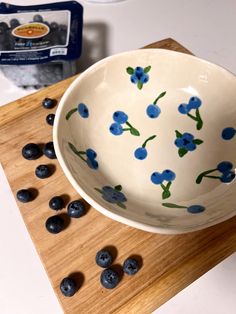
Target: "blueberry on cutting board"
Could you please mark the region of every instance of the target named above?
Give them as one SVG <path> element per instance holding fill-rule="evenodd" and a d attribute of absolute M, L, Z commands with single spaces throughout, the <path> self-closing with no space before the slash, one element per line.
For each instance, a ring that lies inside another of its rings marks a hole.
<path fill-rule="evenodd" d="M 22 189 L 16 192 L 18 193 L 16 194 L 17 198 L 20 202 L 25 203 L 32 201 L 33 197 L 31 192 L 27 189 Z"/>
<path fill-rule="evenodd" d="M 40 149 L 38 145 L 33 143 L 29 143 L 25 145 L 22 149 L 22 155 L 25 159 L 30 160 L 34 160 L 40 157 L 41 153 Z"/>
<path fill-rule="evenodd" d="M 139 270 L 139 268 L 140 268 L 137 260 L 133 258 L 128 258 L 124 261 L 123 265 L 123 269 L 124 273 L 126 273 L 128 275 L 132 275 L 136 274 Z"/>
<path fill-rule="evenodd" d="M 112 256 L 109 251 L 105 250 L 101 250 L 97 252 L 96 257 L 96 264 L 101 267 L 106 268 L 111 266 L 113 262 L 113 260 Z"/>
<path fill-rule="evenodd" d="M 48 114 L 46 117 L 46 121 L 49 125 L 53 126 L 55 117 L 55 114 Z"/>
<path fill-rule="evenodd" d="M 51 175 L 50 168 L 46 165 L 41 165 L 37 166 L 35 170 L 35 174 L 38 178 L 43 179 L 47 178 Z"/>
<path fill-rule="evenodd" d="M 63 279 L 60 284 L 60 289 L 63 295 L 67 297 L 72 297 L 76 292 L 77 288 L 76 283 L 72 278 L 67 277 Z"/>
<path fill-rule="evenodd" d="M 60 210 L 64 208 L 64 202 L 62 198 L 63 197 L 58 196 L 54 196 L 56 197 L 51 198 L 49 202 L 49 207 L 54 210 Z"/>
<path fill-rule="evenodd" d="M 55 234 L 56 234 L 62 231 L 64 226 L 64 221 L 62 217 L 55 215 L 56 216 L 52 216 L 47 219 L 45 224 L 46 228 L 50 233 Z"/>
<path fill-rule="evenodd" d="M 73 218 L 78 218 L 82 217 L 85 213 L 86 209 L 84 203 L 79 200 L 75 200 L 70 203 L 69 204 L 67 208 L 67 212 L 70 217 Z"/>
<path fill-rule="evenodd" d="M 120 280 L 118 273 L 114 270 L 110 268 L 106 268 L 108 269 L 103 270 L 101 274 L 100 279 L 101 285 L 107 289 L 111 289 L 115 288 L 118 284 Z"/>
<path fill-rule="evenodd" d="M 55 159 L 57 158 L 55 153 L 54 146 L 53 142 L 49 142 L 47 143 L 46 143 L 43 149 L 43 151 L 44 155 L 50 159 Z"/>
<path fill-rule="evenodd" d="M 54 99 L 49 98 L 45 98 L 42 103 L 43 107 L 46 109 L 51 109 L 55 106 L 56 102 L 56 100 Z"/>

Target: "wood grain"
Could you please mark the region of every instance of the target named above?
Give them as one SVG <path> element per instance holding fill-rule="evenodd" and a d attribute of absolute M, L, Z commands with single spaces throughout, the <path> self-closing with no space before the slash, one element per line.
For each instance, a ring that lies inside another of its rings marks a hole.
<path fill-rule="evenodd" d="M 44 122 L 47 113 L 56 111 L 43 109 L 40 102 L 46 97 L 51 97 L 59 100 L 65 90 L 74 79 L 74 77 L 0 108 L 0 158 L 14 194 L 20 188 L 34 188 L 39 192 L 34 201 L 26 204 L 18 203 L 20 211 L 53 287 L 65 312 L 71 314 L 86 313 L 150 313 L 200 276 L 235 251 L 236 247 L 236 217 L 210 228 L 189 234 L 172 236 L 152 234 L 132 228 L 111 220 L 87 205 L 87 214 L 80 219 L 69 220 L 64 210 L 60 213 L 66 220 L 67 226 L 64 231 L 56 235 L 49 234 L 45 229 L 45 220 L 55 213 L 48 207 L 48 200 L 54 195 L 63 195 L 67 201 L 80 198 L 69 183 L 61 170 L 57 161 L 48 159 L 44 156 L 34 161 L 27 161 L 21 157 L 21 149 L 27 142 L 44 143 L 52 139 L 52 128 Z M 95 263 L 95 255 L 98 250 L 109 245 L 116 256 L 115 267 L 119 270 L 124 260 L 131 255 L 136 255 L 142 262 L 142 269 L 132 278 L 124 275 L 117 289 L 109 291 L 100 287 L 99 278 L 101 270 Z M 71 273 L 82 286 L 72 298 L 66 298 L 60 293 L 59 286 L 61 279 Z M 45 180 L 37 179 L 34 174 L 35 167 L 40 164 L 52 164 L 57 169 L 51 177 Z M 172 39 L 167 39 L 149 46 L 156 48 L 165 48 L 189 53 L 189 51 Z"/>

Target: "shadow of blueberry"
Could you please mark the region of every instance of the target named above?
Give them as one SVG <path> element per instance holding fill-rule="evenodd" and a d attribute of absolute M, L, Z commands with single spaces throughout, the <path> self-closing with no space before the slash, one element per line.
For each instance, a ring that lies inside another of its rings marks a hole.
<path fill-rule="evenodd" d="M 86 215 L 89 211 L 91 209 L 91 205 L 84 200 L 85 199 L 80 199 L 80 202 L 84 204 L 85 208 L 85 214 L 83 215 Z"/>
<path fill-rule="evenodd" d="M 54 164 L 47 164 L 48 168 L 49 166 L 50 173 L 51 175 L 55 173 L 56 169 L 56 165 Z"/>
<path fill-rule="evenodd" d="M 102 248 L 102 250 L 108 251 L 112 256 L 113 262 L 113 264 L 116 258 L 117 258 L 118 252 L 116 247 L 112 245 L 108 245 Z"/>
<path fill-rule="evenodd" d="M 71 222 L 71 218 L 66 214 L 68 213 L 61 213 L 56 216 L 58 216 L 62 218 L 64 222 L 63 230 L 64 230 L 69 227 L 69 226 Z"/>
<path fill-rule="evenodd" d="M 72 272 L 74 273 L 70 273 L 68 277 L 74 280 L 76 284 L 76 292 L 81 288 L 85 280 L 85 277 L 83 273 L 81 272 Z"/>
<path fill-rule="evenodd" d="M 39 191 L 35 188 L 30 188 L 28 189 L 32 196 L 32 201 L 36 199 L 39 194 Z"/>
<path fill-rule="evenodd" d="M 63 199 L 64 205 L 65 208 L 67 205 L 67 203 L 68 205 L 71 200 L 71 197 L 67 194 L 63 194 L 59 196 Z"/>

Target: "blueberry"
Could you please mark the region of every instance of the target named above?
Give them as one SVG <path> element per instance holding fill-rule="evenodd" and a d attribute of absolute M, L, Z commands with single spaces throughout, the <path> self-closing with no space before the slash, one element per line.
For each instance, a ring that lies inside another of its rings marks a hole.
<path fill-rule="evenodd" d="M 175 145 L 179 148 L 180 148 L 184 147 L 184 142 L 183 138 L 177 138 L 175 141 Z"/>
<path fill-rule="evenodd" d="M 98 162 L 94 159 L 89 159 L 89 157 L 86 161 L 88 166 L 92 169 L 96 169 L 94 170 L 98 169 Z"/>
<path fill-rule="evenodd" d="M 141 82 L 143 83 L 147 83 L 149 79 L 149 75 L 147 74 L 143 74 L 140 79 Z"/>
<path fill-rule="evenodd" d="M 181 114 L 185 114 L 189 113 L 190 109 L 191 110 L 188 104 L 180 104 L 178 108 L 178 110 Z"/>
<path fill-rule="evenodd" d="M 86 105 L 82 103 L 79 104 L 77 109 L 79 113 L 81 116 L 81 117 L 86 118 L 88 118 L 89 114 L 89 111 Z"/>
<path fill-rule="evenodd" d="M 43 17 L 41 15 L 37 14 L 33 16 L 33 21 L 36 22 L 42 23 L 43 21 Z"/>
<path fill-rule="evenodd" d="M 105 186 L 102 188 L 103 192 L 102 198 L 111 203 L 123 202 L 127 201 L 126 197 L 125 196 L 122 192 L 118 191 L 113 188 L 108 186 Z"/>
<path fill-rule="evenodd" d="M 156 118 L 160 115 L 161 111 L 161 110 L 157 105 L 151 104 L 147 107 L 146 111 L 147 115 L 151 118 Z"/>
<path fill-rule="evenodd" d="M 55 114 L 48 114 L 46 117 L 46 121 L 49 125 L 53 126 L 55 117 Z"/>
<path fill-rule="evenodd" d="M 138 80 L 142 79 L 141 78 L 144 74 L 144 69 L 141 67 L 136 67 L 134 71 L 134 73 Z"/>
<path fill-rule="evenodd" d="M 231 162 L 227 161 L 222 161 L 224 162 L 220 162 L 217 166 L 217 170 L 218 170 L 223 173 L 227 172 L 233 169 L 233 164 Z"/>
<path fill-rule="evenodd" d="M 195 143 L 191 142 L 189 143 L 188 143 L 184 145 L 185 147 L 188 151 L 192 151 L 196 149 L 196 147 L 197 147 Z"/>
<path fill-rule="evenodd" d="M 138 81 L 138 79 L 136 75 L 134 74 L 132 75 L 131 75 L 130 79 L 132 83 L 136 84 Z"/>
<path fill-rule="evenodd" d="M 54 210 L 60 210 L 64 208 L 64 202 L 62 198 L 63 197 L 57 196 L 53 197 L 52 197 L 49 202 L 49 207 Z"/>
<path fill-rule="evenodd" d="M 86 214 L 85 213 L 86 209 L 84 203 L 79 200 L 75 200 L 70 203 L 69 204 L 67 208 L 67 212 L 70 217 L 75 218 L 79 218 Z"/>
<path fill-rule="evenodd" d="M 114 270 L 110 268 L 106 268 L 108 269 L 103 270 L 100 277 L 100 281 L 103 287 L 105 287 L 107 289 L 111 289 L 115 288 L 118 284 L 120 280 L 118 273 Z"/>
<path fill-rule="evenodd" d="M 131 275 L 132 275 L 136 274 L 139 270 L 139 265 L 136 259 L 132 258 L 128 258 L 124 261 L 123 266 L 123 270 L 126 274 Z"/>
<path fill-rule="evenodd" d="M 101 267 L 106 268 L 111 266 L 113 262 L 113 260 L 112 256 L 109 251 L 105 250 L 101 250 L 97 252 L 96 257 L 96 261 L 97 265 Z"/>
<path fill-rule="evenodd" d="M 76 282 L 71 278 L 67 277 L 63 279 L 60 284 L 60 289 L 63 295 L 67 297 L 71 297 L 76 293 L 77 289 Z"/>
<path fill-rule="evenodd" d="M 234 128 L 230 127 L 223 129 L 222 133 L 222 137 L 224 140 L 228 140 L 232 139 L 235 135 L 236 131 Z"/>
<path fill-rule="evenodd" d="M 147 152 L 146 148 L 144 148 L 140 147 L 136 149 L 134 153 L 134 155 L 137 159 L 142 160 L 146 158 L 147 156 Z"/>
<path fill-rule="evenodd" d="M 127 113 L 126 115 L 123 111 L 117 111 L 115 112 L 114 112 L 113 116 L 113 120 L 118 123 L 121 124 L 126 123 L 128 119 Z"/>
<path fill-rule="evenodd" d="M 190 98 L 188 106 L 189 106 L 190 110 L 193 109 L 198 109 L 201 105 L 201 100 L 197 97 L 195 96 Z"/>
<path fill-rule="evenodd" d="M 114 135 L 121 135 L 123 132 L 122 126 L 121 125 L 117 123 L 113 123 L 110 127 L 110 132 Z"/>
<path fill-rule="evenodd" d="M 97 156 L 96 152 L 92 149 L 90 149 L 90 148 L 86 150 L 86 156 L 90 159 L 95 159 Z"/>
<path fill-rule="evenodd" d="M 32 198 L 32 193 L 27 189 L 22 189 L 18 191 L 17 192 L 16 196 L 18 200 L 19 201 L 23 203 L 26 203 L 32 201 L 33 197 Z"/>
<path fill-rule="evenodd" d="M 162 176 L 163 180 L 170 181 L 171 181 L 175 180 L 176 176 L 176 174 L 172 171 L 168 169 L 167 169 L 163 171 Z"/>
<path fill-rule="evenodd" d="M 55 215 L 56 216 L 52 216 L 47 219 L 45 225 L 47 230 L 51 233 L 56 234 L 62 231 L 64 226 L 64 221 L 62 217 Z"/>
<path fill-rule="evenodd" d="M 185 132 L 187 133 L 184 133 L 182 137 L 184 138 L 182 139 L 185 139 L 189 141 L 191 141 L 195 138 L 194 137 L 192 134 Z"/>
<path fill-rule="evenodd" d="M 11 28 L 15 28 L 20 25 L 20 23 L 18 19 L 11 19 L 10 22 L 10 26 Z"/>
<path fill-rule="evenodd" d="M 43 107 L 47 109 L 50 109 L 54 107 L 56 103 L 56 100 L 54 99 L 49 98 L 45 98 L 42 103 Z"/>
<path fill-rule="evenodd" d="M 59 27 L 58 23 L 56 22 L 52 22 L 50 25 L 50 29 L 53 31 L 57 31 Z"/>
<path fill-rule="evenodd" d="M 221 176 L 220 179 L 222 183 L 228 183 L 232 182 L 235 178 L 235 172 L 233 171 L 226 171 L 228 172 L 224 172 Z"/>
<path fill-rule="evenodd" d="M 43 149 L 43 151 L 44 155 L 51 159 L 55 159 L 57 158 L 55 153 L 54 146 L 53 142 L 49 142 L 47 143 L 46 143 Z"/>
<path fill-rule="evenodd" d="M 162 174 L 158 172 L 154 172 L 151 176 L 151 181 L 155 184 L 162 184 L 163 180 L 164 180 Z"/>
<path fill-rule="evenodd" d="M 189 206 L 187 209 L 188 212 L 194 214 L 203 212 L 205 209 L 205 207 L 200 205 L 191 205 L 193 206 Z"/>
<path fill-rule="evenodd" d="M 5 31 L 7 31 L 9 27 L 8 28 L 8 24 L 4 22 L 0 22 L 0 28 L 1 28 Z"/>
<path fill-rule="evenodd" d="M 48 166 L 46 165 L 40 165 L 38 166 L 37 166 L 35 170 L 35 174 L 38 178 L 43 179 L 48 178 L 51 174 L 51 172 Z"/>
<path fill-rule="evenodd" d="M 38 145 L 33 143 L 28 143 L 30 144 L 26 144 L 22 149 L 22 155 L 25 159 L 30 160 L 34 160 L 40 157 L 41 153 L 40 149 Z"/>

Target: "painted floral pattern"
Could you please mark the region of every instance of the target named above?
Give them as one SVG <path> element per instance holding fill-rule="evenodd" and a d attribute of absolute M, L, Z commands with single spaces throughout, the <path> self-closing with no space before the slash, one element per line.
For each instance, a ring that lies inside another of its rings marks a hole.
<path fill-rule="evenodd" d="M 75 154 L 89 166 L 89 168 L 94 169 L 94 170 L 98 169 L 98 163 L 96 159 L 97 155 L 95 151 L 94 150 L 90 148 L 85 151 L 78 151 L 75 146 L 71 143 L 69 142 L 68 144 L 70 149 L 71 149 L 74 154 Z"/>
<path fill-rule="evenodd" d="M 142 160 L 146 158 L 148 154 L 146 147 L 147 143 L 152 140 L 156 138 L 156 135 L 153 135 L 151 136 L 145 140 L 141 147 L 139 147 L 135 150 L 134 155 L 136 159 Z"/>
<path fill-rule="evenodd" d="M 111 124 L 109 129 L 112 134 L 116 136 L 123 134 L 123 132 L 127 131 L 131 134 L 135 136 L 140 136 L 140 135 L 139 131 L 128 122 L 128 116 L 125 112 L 121 111 L 116 111 L 115 113 L 114 111 L 113 117 L 114 123 Z M 126 127 L 121 126 L 125 123 Z"/>
<path fill-rule="evenodd" d="M 88 118 L 89 116 L 89 110 L 88 108 L 84 103 L 80 103 L 77 107 L 70 110 L 66 115 L 66 120 L 69 120 L 72 115 L 76 112 L 83 118 Z"/>
<path fill-rule="evenodd" d="M 162 205 L 166 207 L 171 208 L 187 209 L 188 212 L 192 214 L 197 214 L 202 212 L 205 211 L 205 207 L 201 205 L 198 205 L 184 206 L 171 203 L 162 203 Z"/>
<path fill-rule="evenodd" d="M 110 186 L 103 186 L 102 189 L 98 188 L 95 188 L 96 191 L 99 192 L 104 200 L 110 203 L 116 204 L 118 206 L 124 209 L 126 209 L 126 205 L 123 203 L 127 202 L 127 198 L 125 197 L 124 193 L 120 192 L 122 191 L 122 186 L 120 185 L 118 185 L 114 187 L 114 188 Z"/>
<path fill-rule="evenodd" d="M 166 91 L 164 92 L 163 92 L 154 100 L 152 104 L 149 104 L 146 110 L 146 113 L 148 117 L 153 119 L 158 117 L 160 115 L 161 111 L 160 107 L 157 104 L 158 100 L 165 96 L 166 95 Z"/>
<path fill-rule="evenodd" d="M 200 113 L 200 109 L 199 109 L 202 103 L 200 99 L 198 97 L 194 96 L 192 96 L 189 100 L 188 104 L 186 104 L 184 103 L 179 105 L 178 110 L 181 114 L 187 115 L 188 117 L 196 122 L 196 126 L 197 130 L 198 130 L 202 129 L 203 125 L 203 122 Z M 195 115 L 189 112 L 194 111 Z"/>
<path fill-rule="evenodd" d="M 146 66 L 148 67 L 143 68 L 139 66 L 135 67 L 137 68 L 128 67 L 127 66 L 126 71 L 130 76 L 130 80 L 132 83 L 137 85 L 138 89 L 142 90 L 143 85 L 147 83 L 149 79 L 149 74 L 148 74 L 151 69 L 151 66 Z"/>
<path fill-rule="evenodd" d="M 223 161 L 219 163 L 216 168 L 208 170 L 205 171 L 199 174 L 196 180 L 196 184 L 200 184 L 204 178 L 214 179 L 215 180 L 219 180 L 223 183 L 231 183 L 235 178 L 235 170 L 232 163 L 229 161 Z"/>
<path fill-rule="evenodd" d="M 236 129 L 235 129 L 232 127 L 226 127 L 228 128 L 224 128 L 221 135 L 224 140 L 229 140 L 233 139 L 236 133 Z"/>
<path fill-rule="evenodd" d="M 162 194 L 162 199 L 165 199 L 170 197 L 171 195 L 170 188 L 172 184 L 176 177 L 176 174 L 171 170 L 167 169 L 162 172 L 163 173 L 157 172 L 152 173 L 151 178 L 150 178 L 152 183 L 158 185 L 160 185 L 163 191 Z M 164 183 L 165 181 L 165 185 Z"/>
<path fill-rule="evenodd" d="M 190 152 L 194 151 L 197 147 L 197 145 L 199 145 L 203 143 L 203 141 L 199 139 L 194 139 L 194 137 L 193 135 L 189 133 L 185 133 L 181 134 L 180 132 L 176 130 L 175 133 L 176 133 L 176 137 L 175 144 L 178 148 L 178 153 L 180 157 L 182 157 L 189 152 Z"/>

